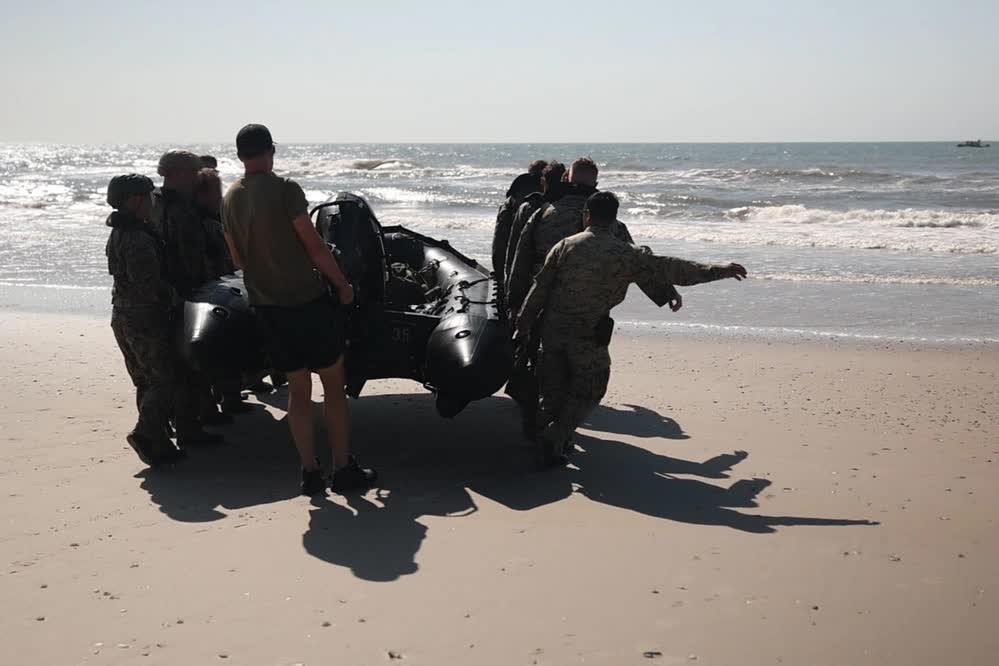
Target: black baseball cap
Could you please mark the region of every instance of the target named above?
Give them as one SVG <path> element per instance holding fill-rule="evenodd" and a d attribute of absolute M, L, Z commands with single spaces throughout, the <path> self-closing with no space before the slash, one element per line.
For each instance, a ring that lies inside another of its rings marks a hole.
<path fill-rule="evenodd" d="M 252 158 L 266 152 L 274 147 L 274 143 L 270 131 L 266 126 L 259 124 L 248 124 L 239 130 L 236 139 L 237 153 L 240 158 Z"/>

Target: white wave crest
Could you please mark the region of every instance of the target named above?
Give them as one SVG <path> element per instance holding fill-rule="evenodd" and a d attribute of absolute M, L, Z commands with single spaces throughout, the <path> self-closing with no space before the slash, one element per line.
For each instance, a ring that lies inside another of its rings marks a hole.
<path fill-rule="evenodd" d="M 351 162 L 351 168 L 357 170 L 373 170 L 387 168 L 412 168 L 416 165 L 397 159 L 392 158 L 388 159 L 362 159 Z"/>
<path fill-rule="evenodd" d="M 867 209 L 837 210 L 810 208 L 800 205 L 780 205 L 776 206 L 744 206 L 728 210 L 721 220 L 714 222 L 661 218 L 651 223 L 639 216 L 632 227 L 632 234 L 638 240 L 674 240 L 743 245 L 863 249 L 926 253 L 983 254 L 999 254 L 999 213 L 990 211 L 906 210 L 871 210 Z"/>
<path fill-rule="evenodd" d="M 935 343 L 940 344 L 973 344 L 992 345 L 999 344 L 999 339 L 985 336 L 981 337 L 949 336 L 921 336 L 881 334 L 871 334 L 843 331 L 786 327 L 778 327 L 710 324 L 693 322 L 676 322 L 629 320 L 618 320 L 618 324 L 634 332 L 654 332 L 660 329 L 667 330 L 683 330 L 733 336 L 742 336 L 772 338 L 824 339 L 849 341 Z"/>
<path fill-rule="evenodd" d="M 0 280 L 0 286 L 8 287 L 29 288 L 35 288 L 57 290 L 88 291 L 110 291 L 108 286 L 85 285 L 71 284 L 45 283 L 19 281 L 15 280 Z"/>
<path fill-rule="evenodd" d="M 999 286 L 999 277 L 975 276 L 913 275 L 857 273 L 830 274 L 826 273 L 763 272 L 751 274 L 753 279 L 772 281 L 807 282 L 814 283 L 877 284 L 928 285 L 965 286 L 971 287 L 984 286 Z"/>
<path fill-rule="evenodd" d="M 775 206 L 746 206 L 730 209 L 725 214 L 726 219 L 750 223 L 773 223 L 795 225 L 856 225 L 869 227 L 873 225 L 904 228 L 929 229 L 941 228 L 948 229 L 965 227 L 999 229 L 999 212 L 966 212 L 908 209 L 897 210 L 869 209 L 856 209 L 841 211 L 806 207 L 802 205 L 779 205 Z"/>

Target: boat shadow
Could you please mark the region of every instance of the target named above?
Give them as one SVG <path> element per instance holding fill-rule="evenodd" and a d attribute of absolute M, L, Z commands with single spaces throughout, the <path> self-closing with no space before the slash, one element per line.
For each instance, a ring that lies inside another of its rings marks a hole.
<path fill-rule="evenodd" d="M 726 452 L 701 461 L 676 458 L 598 434 L 577 434 L 578 449 L 570 467 L 541 473 L 534 468 L 534 449 L 520 437 L 517 410 L 511 400 L 496 397 L 474 403 L 454 420 L 437 417 L 431 396 L 415 394 L 366 395 L 352 405 L 352 430 L 355 446 L 363 462 L 377 466 L 381 475 L 379 489 L 362 496 L 313 499 L 308 528 L 302 536 L 304 550 L 318 559 L 350 569 L 355 576 L 370 581 L 392 581 L 418 571 L 416 556 L 429 532 L 424 517 L 460 518 L 477 512 L 476 494 L 516 511 L 529 511 L 578 494 L 592 501 L 670 521 L 728 528 L 763 535 L 785 525 L 837 526 L 875 524 L 865 520 L 759 515 L 738 510 L 757 507 L 757 495 L 771 483 L 764 479 L 741 480 L 727 485 L 707 482 L 728 479 L 733 468 L 749 456 L 745 451 Z M 142 485 L 165 514 L 182 521 L 219 520 L 230 510 L 289 499 L 297 494 L 298 466 L 284 421 L 262 408 L 239 420 L 229 436 L 240 443 L 210 451 L 202 451 L 174 470 L 143 473 Z M 689 438 L 675 421 L 648 409 L 600 407 L 586 426 L 590 433 L 613 433 L 681 440 Z M 269 396 L 277 405 L 282 396 Z"/>

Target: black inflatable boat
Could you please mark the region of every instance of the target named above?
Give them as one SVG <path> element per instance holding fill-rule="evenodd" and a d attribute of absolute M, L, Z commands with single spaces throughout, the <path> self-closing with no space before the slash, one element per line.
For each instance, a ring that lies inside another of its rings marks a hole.
<path fill-rule="evenodd" d="M 404 378 L 418 381 L 437 395 L 436 405 L 441 416 L 456 416 L 469 402 L 487 397 L 500 389 L 509 377 L 513 357 L 509 326 L 498 300 L 497 285 L 490 272 L 443 241 L 430 238 L 400 226 L 382 227 L 363 198 L 345 192 L 313 209 L 317 231 L 331 244 L 341 266 L 355 288 L 355 304 L 350 308 L 346 360 L 348 395 L 358 397 L 367 379 Z M 183 357 L 193 367 L 214 377 L 226 373 L 259 374 L 268 368 L 256 322 L 248 305 L 240 276 L 229 276 L 203 286 L 185 306 L 180 345 Z"/>

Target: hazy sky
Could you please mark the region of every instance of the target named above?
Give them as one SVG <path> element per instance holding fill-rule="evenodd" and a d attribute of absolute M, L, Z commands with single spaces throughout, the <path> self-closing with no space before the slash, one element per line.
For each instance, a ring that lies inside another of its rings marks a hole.
<path fill-rule="evenodd" d="M 999 0 L 742 1 L 482 2 L 477 0 L 404 2 L 313 0 L 262 3 L 202 0 L 197 2 L 0 0 L 0 141 L 145 142 L 230 141 L 244 122 L 266 122 L 278 141 L 488 141 L 535 142 L 846 140 L 951 140 L 972 137 L 999 138 Z"/>

